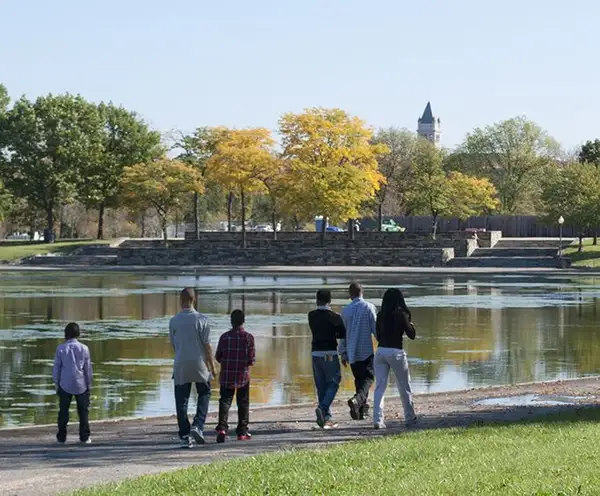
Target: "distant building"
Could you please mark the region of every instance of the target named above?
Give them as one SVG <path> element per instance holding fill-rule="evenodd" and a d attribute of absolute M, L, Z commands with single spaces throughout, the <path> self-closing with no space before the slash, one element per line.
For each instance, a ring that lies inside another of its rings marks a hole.
<path fill-rule="evenodd" d="M 441 129 L 441 122 L 439 118 L 435 118 L 432 112 L 430 101 L 428 102 L 422 115 L 418 120 L 417 134 L 422 137 L 426 138 L 436 146 L 440 147 Z"/>

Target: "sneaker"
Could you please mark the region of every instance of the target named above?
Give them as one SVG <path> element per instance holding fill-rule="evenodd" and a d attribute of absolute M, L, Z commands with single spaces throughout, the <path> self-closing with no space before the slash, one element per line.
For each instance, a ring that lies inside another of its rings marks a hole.
<path fill-rule="evenodd" d="M 360 416 L 360 410 L 356 397 L 355 397 L 348 399 L 348 405 L 350 409 L 350 415 L 353 420 L 359 420 Z"/>
<path fill-rule="evenodd" d="M 413 426 L 419 422 L 419 418 L 416 416 L 415 416 L 410 420 L 405 422 L 405 426 L 408 427 L 409 427 Z"/>
<path fill-rule="evenodd" d="M 323 429 L 327 430 L 336 428 L 338 427 L 338 423 L 332 420 L 331 418 L 324 422 Z"/>
<path fill-rule="evenodd" d="M 326 422 L 325 419 L 322 409 L 318 406 L 315 411 L 316 415 L 316 421 L 318 426 L 322 428 L 323 428 Z"/>
<path fill-rule="evenodd" d="M 56 440 L 57 444 L 64 445 L 66 442 L 66 440 L 60 440 L 58 439 Z"/>
<path fill-rule="evenodd" d="M 359 420 L 363 420 L 369 418 L 369 414 L 370 406 L 368 405 L 362 405 L 364 406 L 360 408 L 359 413 Z"/>
<path fill-rule="evenodd" d="M 237 438 L 240 441 L 246 441 L 251 439 L 252 437 L 253 436 L 249 433 L 245 433 L 245 434 L 238 435 Z"/>
<path fill-rule="evenodd" d="M 382 422 L 376 422 L 378 423 L 374 423 L 374 428 L 375 430 L 386 429 L 386 424 Z"/>
<path fill-rule="evenodd" d="M 200 431 L 198 427 L 192 427 L 190 433 L 191 436 L 197 444 L 204 444 L 205 442 L 204 436 L 201 430 Z"/>
<path fill-rule="evenodd" d="M 85 444 L 88 445 L 92 443 L 92 442 L 91 438 L 88 438 L 88 439 L 84 441 L 82 439 L 81 444 Z"/>
<path fill-rule="evenodd" d="M 217 435 L 216 442 L 219 443 L 224 443 L 226 439 L 226 431 L 224 430 L 219 430 L 217 431 Z"/>
<path fill-rule="evenodd" d="M 183 436 L 185 437 L 181 438 L 181 442 L 180 444 L 182 448 L 192 448 L 193 446 L 193 439 L 189 436 Z"/>

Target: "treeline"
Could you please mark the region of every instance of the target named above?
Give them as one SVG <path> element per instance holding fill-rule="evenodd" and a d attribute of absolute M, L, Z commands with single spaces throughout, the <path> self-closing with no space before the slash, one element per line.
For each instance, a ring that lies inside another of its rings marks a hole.
<path fill-rule="evenodd" d="M 433 217 L 432 233 L 435 237 L 438 216 L 464 217 L 496 213 L 546 215 L 550 222 L 562 215 L 570 225 L 580 226 L 582 235 L 600 225 L 600 141 L 588 142 L 577 156 L 568 157 L 545 131 L 522 116 L 470 132 L 456 150 L 439 149 L 407 130 L 393 128 L 374 131 L 361 120 L 338 109 L 310 108 L 301 113 L 286 113 L 278 120 L 279 144 L 267 128 L 235 129 L 220 127 L 201 127 L 190 133 L 165 140 L 134 112 L 109 103 L 94 104 L 74 95 L 47 95 L 31 101 L 24 97 L 11 104 L 4 87 L 0 86 L 0 214 L 34 230 L 42 213 L 46 239 L 52 240 L 58 211 L 74 202 L 97 213 L 97 238 L 103 238 L 106 209 L 126 211 L 141 224 L 149 209 L 155 213 L 166 241 L 168 224 L 177 218 L 194 222 L 198 233 L 202 222 L 221 214 L 227 217 L 230 230 L 233 217 L 240 220 L 245 244 L 246 217 L 272 222 L 275 237 L 278 223 L 289 229 L 302 227 L 319 214 L 336 224 L 367 215 L 377 215 L 380 227 L 384 215 L 428 214 Z"/>

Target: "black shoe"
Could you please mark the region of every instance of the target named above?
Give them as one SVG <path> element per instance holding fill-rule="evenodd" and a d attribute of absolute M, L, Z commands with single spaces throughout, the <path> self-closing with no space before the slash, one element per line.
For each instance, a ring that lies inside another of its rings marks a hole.
<path fill-rule="evenodd" d="M 227 440 L 226 439 L 227 434 L 225 430 L 222 429 L 217 431 L 217 435 L 216 442 L 219 443 L 223 443 Z"/>
<path fill-rule="evenodd" d="M 354 397 L 348 400 L 348 405 L 350 409 L 350 415 L 353 420 L 359 420 L 360 416 L 360 408 L 357 400 L 356 397 Z"/>
<path fill-rule="evenodd" d="M 370 409 L 369 405 L 365 405 L 359 409 L 359 419 L 362 420 L 369 418 L 369 409 Z"/>

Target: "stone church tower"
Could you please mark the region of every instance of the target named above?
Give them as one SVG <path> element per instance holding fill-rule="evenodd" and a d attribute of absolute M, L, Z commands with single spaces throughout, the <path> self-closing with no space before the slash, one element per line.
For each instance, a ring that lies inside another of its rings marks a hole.
<path fill-rule="evenodd" d="M 422 116 L 418 120 L 418 125 L 417 132 L 418 136 L 426 138 L 437 147 L 440 147 L 441 129 L 441 122 L 439 118 L 435 118 L 433 115 L 430 102 L 428 102 Z"/>

